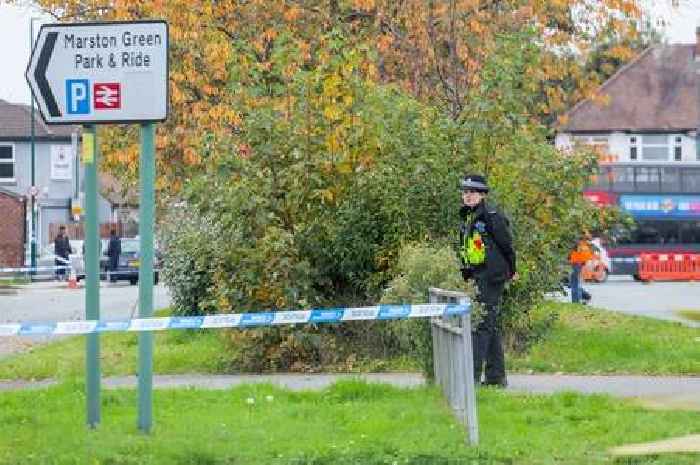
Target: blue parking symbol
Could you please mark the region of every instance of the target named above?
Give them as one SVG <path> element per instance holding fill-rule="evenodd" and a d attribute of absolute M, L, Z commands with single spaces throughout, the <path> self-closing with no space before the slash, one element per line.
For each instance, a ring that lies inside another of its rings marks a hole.
<path fill-rule="evenodd" d="M 68 79 L 66 82 L 66 106 L 68 114 L 90 114 L 90 89 L 89 80 L 83 79 Z"/>

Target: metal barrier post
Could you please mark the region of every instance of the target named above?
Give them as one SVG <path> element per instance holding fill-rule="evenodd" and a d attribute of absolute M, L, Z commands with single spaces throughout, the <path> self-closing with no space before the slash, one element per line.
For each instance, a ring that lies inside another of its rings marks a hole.
<path fill-rule="evenodd" d="M 455 324 L 454 317 L 436 317 L 431 319 L 431 331 L 433 338 L 433 364 L 435 371 L 435 380 L 440 386 L 450 405 L 459 419 L 467 428 L 469 445 L 477 445 L 479 441 L 475 388 L 471 326 L 470 314 L 465 314 L 459 320 L 459 324 Z M 462 292 L 450 291 L 434 288 L 429 288 L 429 303 L 436 303 L 445 301 L 463 304 L 469 304 L 469 297 Z"/>
<path fill-rule="evenodd" d="M 464 329 L 461 335 L 455 335 L 454 340 L 455 344 L 454 349 L 456 365 L 455 376 L 456 395 L 455 410 L 457 415 L 464 424 L 467 425 L 465 412 L 466 402 L 465 391 L 466 393 L 466 377 L 467 371 L 465 365 L 466 356 L 467 352 L 463 348 L 462 342 L 464 339 Z"/>
<path fill-rule="evenodd" d="M 476 409 L 475 382 L 474 375 L 473 352 L 470 314 L 462 315 L 463 339 L 464 346 L 462 352 L 466 354 L 464 366 L 465 370 L 466 401 L 465 422 L 468 428 L 470 444 L 476 445 L 479 441 L 478 424 Z"/>

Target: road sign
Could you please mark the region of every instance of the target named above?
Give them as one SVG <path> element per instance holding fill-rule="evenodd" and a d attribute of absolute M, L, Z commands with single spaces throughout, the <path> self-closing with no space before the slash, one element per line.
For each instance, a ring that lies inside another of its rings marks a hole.
<path fill-rule="evenodd" d="M 26 78 L 34 93 L 43 118 L 49 124 L 82 124 L 162 121 L 167 118 L 168 106 L 168 27 L 166 21 L 148 21 L 59 24 L 42 25 L 26 73 Z"/>

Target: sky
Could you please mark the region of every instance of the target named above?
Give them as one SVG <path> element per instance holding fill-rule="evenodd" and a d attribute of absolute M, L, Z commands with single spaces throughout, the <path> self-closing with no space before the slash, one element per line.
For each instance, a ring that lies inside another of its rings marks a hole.
<path fill-rule="evenodd" d="M 24 75 L 30 54 L 30 26 L 31 18 L 35 17 L 34 23 L 35 35 L 42 23 L 54 23 L 52 16 L 42 15 L 37 9 L 30 6 L 32 2 L 23 2 L 25 6 L 14 6 L 6 5 L 0 0 L 0 36 L 2 67 L 0 71 L 0 99 L 15 103 L 30 103 L 30 92 L 25 80 Z M 700 0 L 640 0 L 649 10 L 654 19 L 665 19 L 666 29 L 666 38 L 669 43 L 695 43 L 695 30 L 696 24 L 700 19 Z M 679 7 L 674 10 L 667 6 L 670 2 L 679 1 Z"/>

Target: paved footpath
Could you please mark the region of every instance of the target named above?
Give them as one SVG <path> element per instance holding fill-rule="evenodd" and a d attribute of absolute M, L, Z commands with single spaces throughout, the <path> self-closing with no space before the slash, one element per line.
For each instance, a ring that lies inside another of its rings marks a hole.
<path fill-rule="evenodd" d="M 571 375 L 540 375 L 510 374 L 508 391 L 546 394 L 565 391 L 572 391 L 587 394 L 608 394 L 616 397 L 677 398 L 700 407 L 700 377 L 652 376 L 593 376 Z M 269 383 L 293 390 L 320 390 L 341 379 L 360 378 L 372 382 L 380 382 L 402 387 L 414 387 L 424 384 L 424 378 L 418 373 L 371 373 L 362 375 L 344 374 L 306 374 L 240 375 L 154 375 L 153 383 L 155 388 L 178 388 L 191 387 L 205 389 L 226 389 L 244 384 Z M 49 379 L 41 382 L 19 381 L 0 381 L 0 390 L 35 389 L 44 388 L 55 383 Z M 136 388 L 137 378 L 133 376 L 103 378 L 104 388 Z"/>

